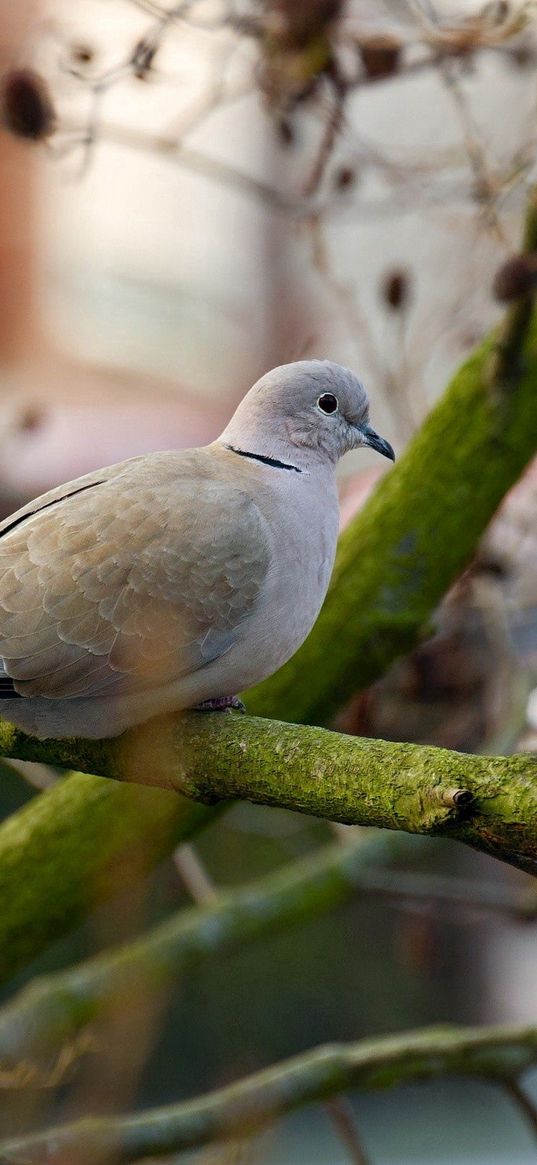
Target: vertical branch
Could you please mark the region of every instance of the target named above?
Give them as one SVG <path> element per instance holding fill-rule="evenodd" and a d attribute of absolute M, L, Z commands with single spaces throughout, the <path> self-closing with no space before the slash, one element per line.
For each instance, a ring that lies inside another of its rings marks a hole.
<path fill-rule="evenodd" d="M 191 843 L 184 842 L 175 850 L 173 858 L 177 871 L 194 902 L 200 905 L 207 905 L 214 904 L 217 899 L 217 893 L 214 884 L 198 854 L 195 847 Z"/>
<path fill-rule="evenodd" d="M 324 1108 L 341 1142 L 345 1148 L 350 1162 L 354 1165 L 370 1165 L 370 1159 L 361 1143 L 352 1111 L 348 1100 L 342 1096 L 336 1096 L 325 1102 Z"/>
<path fill-rule="evenodd" d="M 497 339 L 489 365 L 489 377 L 498 394 L 514 387 L 523 370 L 523 356 L 524 342 L 529 326 L 534 304 L 534 294 L 530 291 L 517 298 L 508 308 Z M 528 194 L 526 214 L 522 244 L 522 252 L 526 255 L 533 255 L 537 250 L 537 187 L 533 187 Z"/>
<path fill-rule="evenodd" d="M 537 1141 L 537 1107 L 520 1085 L 519 1081 L 515 1079 L 505 1080 L 504 1086 L 504 1090 L 515 1104 L 523 1117 L 527 1126 L 529 1126 L 535 1140 Z"/>

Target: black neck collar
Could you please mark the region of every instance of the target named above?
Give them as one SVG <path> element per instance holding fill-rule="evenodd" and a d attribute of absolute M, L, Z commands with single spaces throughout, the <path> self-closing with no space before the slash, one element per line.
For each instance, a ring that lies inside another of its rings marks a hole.
<path fill-rule="evenodd" d="M 298 473 L 303 471 L 293 464 L 283 462 L 277 459 L 237 448 L 229 444 L 225 444 L 225 448 L 239 456 L 248 458 L 257 461 L 274 468 L 288 470 Z"/>

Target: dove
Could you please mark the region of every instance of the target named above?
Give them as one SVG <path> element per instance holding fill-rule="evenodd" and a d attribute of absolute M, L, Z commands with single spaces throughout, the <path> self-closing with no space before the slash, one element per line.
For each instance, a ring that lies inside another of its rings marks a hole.
<path fill-rule="evenodd" d="M 38 737 L 114 737 L 158 714 L 195 708 L 226 708 L 238 705 L 236 694 L 269 676 L 291 657 L 309 633 L 325 598 L 335 556 L 339 511 L 335 472 L 338 459 L 347 451 L 365 445 L 394 460 L 393 448 L 370 427 L 368 398 L 360 379 L 350 370 L 329 361 L 311 360 L 282 365 L 263 376 L 247 393 L 219 438 L 205 447 L 137 456 L 52 489 L 0 523 L 0 712 L 9 721 Z"/>

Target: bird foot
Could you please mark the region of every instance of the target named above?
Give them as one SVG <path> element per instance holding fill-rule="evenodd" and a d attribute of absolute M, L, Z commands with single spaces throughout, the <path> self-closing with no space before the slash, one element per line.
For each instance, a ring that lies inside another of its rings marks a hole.
<path fill-rule="evenodd" d="M 224 711 L 228 711 L 234 709 L 243 713 L 247 712 L 244 703 L 236 696 L 224 696 L 206 700 L 195 706 L 193 710 L 204 711 L 211 711 L 215 710 Z"/>

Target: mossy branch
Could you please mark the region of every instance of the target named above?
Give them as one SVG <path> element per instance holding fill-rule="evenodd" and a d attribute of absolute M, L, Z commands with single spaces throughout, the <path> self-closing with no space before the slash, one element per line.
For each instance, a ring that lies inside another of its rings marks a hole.
<path fill-rule="evenodd" d="M 467 562 L 499 502 L 535 451 L 537 427 L 537 320 L 526 303 L 509 311 L 503 328 L 465 363 L 409 448 L 343 536 L 331 589 L 320 619 L 302 650 L 280 673 L 247 696 L 252 711 L 296 721 L 324 720 L 354 691 L 375 679 L 396 656 L 413 646 L 443 593 Z M 137 791 L 72 778 L 62 790 L 50 790 L 0 828 L 0 890 L 5 907 L 0 918 L 0 977 L 6 977 L 50 941 L 72 928 L 90 907 L 97 849 L 109 855 L 109 869 L 124 849 L 123 817 L 129 818 L 133 847 L 142 846 L 149 834 L 146 813 L 140 811 Z M 168 832 L 167 849 L 211 817 L 196 806 L 161 800 L 156 834 Z M 537 213 L 532 195 L 527 215 L 526 246 L 535 249 Z M 167 847 L 162 843 L 154 849 L 155 862 Z"/>
<path fill-rule="evenodd" d="M 383 832 L 354 835 L 348 843 L 331 843 L 271 874 L 224 893 L 210 907 L 182 909 L 142 937 L 31 983 L 0 1010 L 0 1088 L 49 1087 L 59 1084 L 76 1059 L 89 1049 L 96 1050 L 106 1038 L 106 1028 L 95 1043 L 95 1023 L 120 1000 L 176 986 L 185 975 L 190 980 L 199 965 L 222 957 L 255 941 L 339 907 L 351 898 L 371 894 L 394 900 L 437 901 L 467 909 L 494 910 L 525 921 L 537 916 L 537 895 L 532 885 L 528 888 L 397 869 L 393 867 L 424 852 L 416 836 Z"/>
<path fill-rule="evenodd" d="M 77 772 L 67 777 L 8 818 L 0 828 L 0 982 L 6 981 L 58 936 L 73 928 L 99 903 L 141 878 L 170 852 L 174 846 L 214 817 L 214 810 L 168 792 L 130 787 Z"/>
<path fill-rule="evenodd" d="M 384 833 L 360 838 L 349 846 L 333 842 L 310 856 L 244 886 L 219 896 L 218 902 L 208 907 L 183 909 L 139 939 L 31 983 L 0 1011 L 0 1088 L 51 1086 L 58 1081 L 59 1069 L 70 1067 L 73 1058 L 85 1051 L 96 1020 L 115 1001 L 158 988 L 160 992 L 179 982 L 184 973 L 190 978 L 200 963 L 219 957 L 258 938 L 334 908 L 366 886 L 369 869 L 405 859 L 417 839 Z"/>
<path fill-rule="evenodd" d="M 506 757 L 472 756 L 434 747 L 356 738 L 324 729 L 235 715 L 196 712 L 159 718 L 113 741 L 38 741 L 5 724 L 0 724 L 0 755 L 76 767 L 118 780 L 173 790 L 202 804 L 239 799 L 291 809 L 334 821 L 455 838 L 531 873 L 537 872 L 537 756 L 523 754 Z"/>
<path fill-rule="evenodd" d="M 0 1165 L 53 1165 L 74 1157 L 98 1163 L 112 1159 L 118 1163 L 171 1154 L 238 1136 L 242 1138 L 273 1122 L 278 1117 L 314 1101 L 324 1100 L 349 1089 L 374 1090 L 456 1074 L 508 1085 L 537 1062 L 537 1027 L 453 1028 L 434 1028 L 345 1044 L 326 1045 L 278 1064 L 199 1098 L 130 1116 L 86 1118 L 69 1125 L 0 1144 Z"/>

